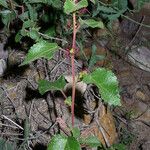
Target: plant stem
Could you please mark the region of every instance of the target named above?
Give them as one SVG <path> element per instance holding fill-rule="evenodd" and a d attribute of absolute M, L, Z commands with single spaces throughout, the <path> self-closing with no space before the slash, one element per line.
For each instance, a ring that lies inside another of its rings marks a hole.
<path fill-rule="evenodd" d="M 74 11 L 73 16 L 73 35 L 72 48 L 73 52 L 71 54 L 71 59 L 72 73 L 72 104 L 71 108 L 72 118 L 72 127 L 74 127 L 74 112 L 75 98 L 75 83 L 76 85 L 75 80 L 75 61 L 74 63 L 75 59 L 74 61 L 76 46 L 76 14 Z M 76 2 L 76 0 L 73 1 Z"/>

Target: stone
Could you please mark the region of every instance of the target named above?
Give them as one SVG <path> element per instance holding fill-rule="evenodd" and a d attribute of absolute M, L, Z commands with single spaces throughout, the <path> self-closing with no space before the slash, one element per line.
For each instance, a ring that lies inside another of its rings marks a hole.
<path fill-rule="evenodd" d="M 140 47 L 136 46 L 132 46 L 132 47 L 128 54 L 128 58 L 134 65 L 143 70 L 150 72 L 150 49 L 149 49 L 146 47 L 142 46 Z"/>
<path fill-rule="evenodd" d="M 145 101 L 146 97 L 144 93 L 142 91 L 138 90 L 136 93 L 136 97 L 141 100 L 144 101 Z"/>

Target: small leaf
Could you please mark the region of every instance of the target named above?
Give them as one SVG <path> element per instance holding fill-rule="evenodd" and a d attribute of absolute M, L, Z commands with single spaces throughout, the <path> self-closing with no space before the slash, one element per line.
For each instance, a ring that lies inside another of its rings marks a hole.
<path fill-rule="evenodd" d="M 55 28 L 54 26 L 53 26 L 49 28 L 43 33 L 48 36 L 53 37 L 56 35 Z"/>
<path fill-rule="evenodd" d="M 12 21 L 16 18 L 16 14 L 15 11 L 5 10 L 4 11 L 0 11 L 1 19 L 2 17 L 2 21 L 9 29 L 9 26 L 11 22 Z"/>
<path fill-rule="evenodd" d="M 115 144 L 113 145 L 109 148 L 106 150 L 127 150 L 127 148 L 124 144 L 120 143 L 119 144 Z"/>
<path fill-rule="evenodd" d="M 78 138 L 80 135 L 80 131 L 77 127 L 73 127 L 75 128 L 72 128 L 71 132 L 72 132 L 74 138 Z"/>
<path fill-rule="evenodd" d="M 15 146 L 16 143 L 12 143 L 8 142 L 2 138 L 0 138 L 0 150 L 15 150 L 16 149 Z"/>
<path fill-rule="evenodd" d="M 18 32 L 15 37 L 15 42 L 20 42 L 21 38 L 22 38 L 21 31 L 18 31 Z"/>
<path fill-rule="evenodd" d="M 89 61 L 89 69 L 92 69 L 97 62 L 98 61 L 100 61 L 104 59 L 106 57 L 103 55 L 96 55 L 96 51 L 97 49 L 96 45 L 93 44 L 92 47 L 92 53 L 91 57 Z"/>
<path fill-rule="evenodd" d="M 56 135 L 53 137 L 48 145 L 48 146 L 47 150 L 65 150 L 66 145 L 67 141 L 67 138 L 59 134 L 57 135 Z"/>
<path fill-rule="evenodd" d="M 118 9 L 120 10 L 124 10 L 125 12 L 128 8 L 128 0 L 119 0 L 118 3 Z"/>
<path fill-rule="evenodd" d="M 101 146 L 101 144 L 97 137 L 95 136 L 90 136 L 85 139 L 82 139 L 81 137 L 80 143 L 85 144 L 91 147 L 96 147 Z"/>
<path fill-rule="evenodd" d="M 89 19 L 83 20 L 80 18 L 79 21 L 81 25 L 85 25 L 84 24 L 88 26 L 88 27 L 95 28 L 99 28 L 103 29 L 104 27 L 104 25 L 102 21 L 97 21 L 93 19 Z"/>
<path fill-rule="evenodd" d="M 27 141 L 29 137 L 30 131 L 30 126 L 28 118 L 26 118 L 24 124 L 24 139 Z"/>
<path fill-rule="evenodd" d="M 40 95 L 41 93 L 42 95 L 46 92 L 52 90 L 60 90 L 64 88 L 65 84 L 66 84 L 65 79 L 62 75 L 59 79 L 53 82 L 50 82 L 46 80 L 40 80 L 38 84 L 39 88 Z"/>
<path fill-rule="evenodd" d="M 6 0 L 0 0 L 0 5 L 6 8 L 8 8 L 8 6 Z"/>
<path fill-rule="evenodd" d="M 119 90 L 118 86 L 118 82 L 116 77 L 112 71 L 107 70 L 103 68 L 99 68 L 97 69 L 93 72 L 90 74 L 86 75 L 83 79 L 83 81 L 89 84 L 94 84 L 99 88 L 99 92 L 101 95 L 102 99 L 110 105 L 121 105 L 120 100 Z"/>
<path fill-rule="evenodd" d="M 65 150 L 81 150 L 79 142 L 73 137 L 71 136 L 72 137 L 68 137 L 66 145 Z"/>
<path fill-rule="evenodd" d="M 22 28 L 29 28 L 35 26 L 36 23 L 32 20 L 28 19 L 28 20 L 23 22 L 23 24 Z"/>
<path fill-rule="evenodd" d="M 66 105 L 71 106 L 72 102 L 71 96 L 69 96 L 69 98 L 68 96 L 66 100 L 65 98 L 65 101 L 64 101 Z"/>
<path fill-rule="evenodd" d="M 72 0 L 66 0 L 64 4 L 64 12 L 67 14 L 69 14 L 76 11 L 80 9 L 88 6 L 88 4 L 87 0 L 82 0 L 77 3 L 76 3 Z"/>
<path fill-rule="evenodd" d="M 27 35 L 31 38 L 36 41 L 39 41 L 40 40 L 40 36 L 38 32 L 38 29 L 34 28 L 30 28 L 30 30 Z"/>
<path fill-rule="evenodd" d="M 28 64 L 33 61 L 42 57 L 47 59 L 51 59 L 56 51 L 57 51 L 59 47 L 58 47 L 57 43 L 50 43 L 46 41 L 41 41 L 37 43 L 32 46 L 29 51 L 23 62 L 20 66 Z"/>

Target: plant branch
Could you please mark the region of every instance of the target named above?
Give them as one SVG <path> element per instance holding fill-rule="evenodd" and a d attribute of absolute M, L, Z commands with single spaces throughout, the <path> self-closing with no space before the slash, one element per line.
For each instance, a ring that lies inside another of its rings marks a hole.
<path fill-rule="evenodd" d="M 72 118 L 72 127 L 74 127 L 74 112 L 75 98 L 75 59 L 74 61 L 76 46 L 76 31 L 77 33 L 76 24 L 76 14 L 74 11 L 73 16 L 73 35 L 72 48 L 70 52 L 71 56 L 71 60 L 72 72 L 72 104 L 71 108 Z M 73 1 L 76 2 L 76 0 Z"/>

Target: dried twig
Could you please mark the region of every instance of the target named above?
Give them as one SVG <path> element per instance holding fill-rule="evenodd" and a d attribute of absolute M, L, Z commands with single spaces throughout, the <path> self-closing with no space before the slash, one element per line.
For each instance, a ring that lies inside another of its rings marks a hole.
<path fill-rule="evenodd" d="M 21 126 L 16 123 L 4 115 L 1 115 L 3 118 L 9 121 L 15 125 L 22 130 L 24 130 Z"/>

